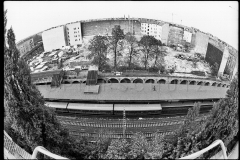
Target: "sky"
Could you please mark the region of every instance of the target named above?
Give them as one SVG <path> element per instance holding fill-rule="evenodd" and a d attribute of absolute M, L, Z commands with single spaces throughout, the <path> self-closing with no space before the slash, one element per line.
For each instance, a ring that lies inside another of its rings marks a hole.
<path fill-rule="evenodd" d="M 13 28 L 17 42 L 27 37 L 53 27 L 71 22 L 90 19 L 121 17 L 128 16 L 136 18 L 143 18 L 154 19 L 181 24 L 187 26 L 196 28 L 206 33 L 210 33 L 229 44 L 238 50 L 238 23 L 239 19 L 238 14 L 238 1 L 168 1 L 58 1 L 4 1 L 4 10 L 7 10 L 7 28 Z"/>

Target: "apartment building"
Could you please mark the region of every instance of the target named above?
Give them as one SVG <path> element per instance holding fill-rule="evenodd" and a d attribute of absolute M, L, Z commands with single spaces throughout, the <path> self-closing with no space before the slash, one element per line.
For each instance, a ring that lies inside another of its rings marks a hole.
<path fill-rule="evenodd" d="M 76 22 L 76 23 L 67 24 L 66 27 L 66 31 L 67 45 L 71 46 L 78 45 L 83 43 L 82 39 L 81 28 L 81 24 L 80 22 Z"/>
<path fill-rule="evenodd" d="M 184 40 L 189 43 L 191 43 L 192 35 L 192 33 L 186 30 L 184 30 L 183 40 Z"/>
<path fill-rule="evenodd" d="M 31 51 L 32 48 L 34 48 L 34 43 L 33 38 L 31 38 L 29 39 L 24 41 L 18 44 L 17 43 L 17 47 L 20 53 L 20 57 L 21 56 L 30 51 Z"/>
<path fill-rule="evenodd" d="M 157 24 L 145 23 L 141 23 L 141 34 L 143 35 L 147 35 L 154 36 L 156 39 L 161 40 L 162 30 L 162 26 L 161 26 Z"/>

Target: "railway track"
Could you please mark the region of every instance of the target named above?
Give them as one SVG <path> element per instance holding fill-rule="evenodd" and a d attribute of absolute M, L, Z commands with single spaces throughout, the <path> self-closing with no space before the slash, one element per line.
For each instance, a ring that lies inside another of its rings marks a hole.
<path fill-rule="evenodd" d="M 124 136 L 122 132 L 123 128 L 122 115 L 96 114 L 90 114 L 67 112 L 57 112 L 57 116 L 63 126 L 67 127 L 73 136 L 88 137 L 93 140 L 97 137 L 101 137 L 107 136 L 110 138 L 120 138 Z M 142 132 L 147 138 L 151 138 L 153 135 L 153 133 L 158 133 L 164 135 L 171 135 L 183 122 L 186 115 L 188 111 L 188 107 L 180 107 L 176 109 L 175 107 L 167 108 L 163 108 L 161 115 L 153 115 L 149 114 L 143 115 L 127 115 L 126 138 L 131 138 L 132 135 L 137 132 Z M 205 106 L 200 108 L 200 115 L 205 118 L 208 114 L 208 113 L 212 108 L 212 106 Z M 107 132 L 107 135 L 101 135 L 100 130 Z"/>
<path fill-rule="evenodd" d="M 139 119 L 140 117 L 143 118 L 155 118 L 168 117 L 183 116 L 187 115 L 188 109 L 185 108 L 181 110 L 182 109 L 177 109 L 177 111 L 172 108 L 171 109 L 167 109 L 162 111 L 162 113 L 157 115 L 158 114 L 154 114 L 138 115 L 130 115 L 126 114 L 127 119 L 128 118 Z M 111 119 L 118 118 L 122 118 L 122 115 L 119 114 L 117 115 L 96 113 L 92 114 L 79 113 L 67 112 L 57 112 L 57 115 L 60 116 L 80 117 L 85 117 L 85 118 L 89 117 L 89 118 L 93 117 L 100 118 L 106 118 Z M 200 109 L 200 114 L 204 114 L 209 112 L 212 108 L 212 106 L 208 106 L 210 107 L 205 107 Z"/>

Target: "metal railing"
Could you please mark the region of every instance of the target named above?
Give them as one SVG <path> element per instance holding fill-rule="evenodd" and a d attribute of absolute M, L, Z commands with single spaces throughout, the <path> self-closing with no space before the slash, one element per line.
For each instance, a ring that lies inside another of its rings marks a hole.
<path fill-rule="evenodd" d="M 222 140 L 217 140 L 212 143 L 212 144 L 205 148 L 197 152 L 187 156 L 180 158 L 181 159 L 194 159 L 200 156 L 204 153 L 210 150 L 220 144 L 221 146 L 221 148 L 223 152 L 223 157 L 224 159 L 228 159 L 226 152 L 226 149 L 224 144 Z"/>
<path fill-rule="evenodd" d="M 13 142 L 11 137 L 4 131 L 4 148 L 10 153 L 17 159 L 19 158 L 28 159 L 36 159 L 38 152 L 39 152 L 50 157 L 54 159 L 67 159 L 67 158 L 59 156 L 48 151 L 48 150 L 41 146 L 36 147 L 34 150 L 32 155 L 30 154 L 20 147 L 15 143 Z"/>
<path fill-rule="evenodd" d="M 31 154 L 30 154 L 20 147 L 15 143 L 13 142 L 11 137 L 4 131 L 4 148 L 8 150 L 12 155 L 16 156 L 16 154 L 21 157 L 25 159 L 31 159 Z"/>
<path fill-rule="evenodd" d="M 37 157 L 38 152 L 43 153 L 41 154 L 47 155 L 47 156 L 52 158 L 55 159 L 69 159 L 61 156 L 59 156 L 48 151 L 48 150 L 41 146 L 39 146 L 35 148 L 31 157 L 31 159 L 36 159 Z"/>

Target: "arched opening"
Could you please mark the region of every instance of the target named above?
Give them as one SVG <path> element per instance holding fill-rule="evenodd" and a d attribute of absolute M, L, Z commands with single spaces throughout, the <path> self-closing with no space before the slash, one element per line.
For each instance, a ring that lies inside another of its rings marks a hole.
<path fill-rule="evenodd" d="M 166 80 L 162 79 L 160 79 L 157 83 L 161 84 L 165 84 L 166 82 Z"/>
<path fill-rule="evenodd" d="M 74 84 L 81 83 L 79 81 L 73 81 L 72 84 Z"/>
<path fill-rule="evenodd" d="M 117 79 L 113 78 L 112 78 L 108 80 L 108 83 L 119 83 L 119 81 Z"/>
<path fill-rule="evenodd" d="M 201 81 L 196 84 L 198 85 L 203 85 L 203 82 Z"/>
<path fill-rule="evenodd" d="M 210 84 L 211 83 L 207 82 L 206 81 L 205 86 L 209 86 Z"/>
<path fill-rule="evenodd" d="M 133 83 L 143 83 L 143 80 L 139 78 L 138 78 L 134 80 Z"/>
<path fill-rule="evenodd" d="M 223 84 L 222 87 L 225 87 L 226 85 L 227 84 Z"/>
<path fill-rule="evenodd" d="M 154 79 L 149 79 L 144 82 L 146 83 L 154 83 L 155 82 Z"/>
<path fill-rule="evenodd" d="M 177 81 L 179 80 L 175 79 L 171 81 L 170 84 L 177 84 L 179 82 Z"/>
<path fill-rule="evenodd" d="M 212 86 L 216 86 L 216 82 L 215 81 L 212 85 Z"/>
<path fill-rule="evenodd" d="M 126 78 L 125 78 L 121 80 L 120 83 L 131 83 L 130 79 Z"/>
<path fill-rule="evenodd" d="M 196 83 L 196 81 L 192 81 L 188 84 L 191 85 L 195 85 Z"/>
<path fill-rule="evenodd" d="M 106 83 L 106 80 L 102 79 L 98 79 L 97 82 L 98 83 Z"/>
<path fill-rule="evenodd" d="M 182 80 L 180 84 L 187 84 L 187 80 L 183 80 L 183 82 Z"/>
<path fill-rule="evenodd" d="M 70 84 L 70 82 L 68 81 L 64 81 L 63 84 Z"/>
<path fill-rule="evenodd" d="M 86 81 L 81 82 L 84 83 L 86 83 Z"/>
<path fill-rule="evenodd" d="M 221 87 L 221 83 L 220 82 L 217 86 L 217 87 Z"/>

